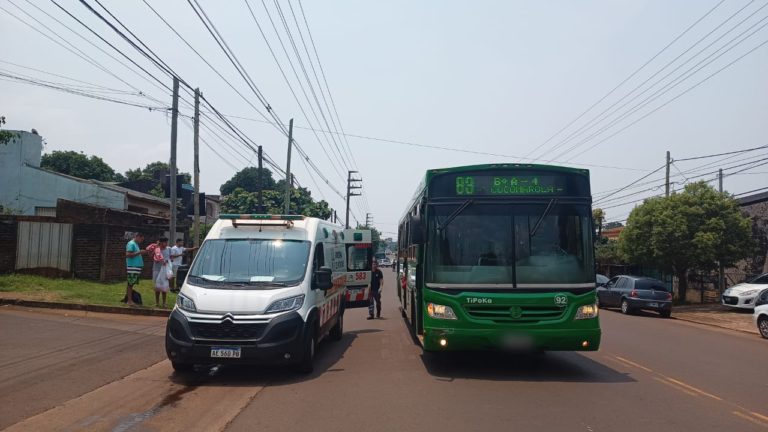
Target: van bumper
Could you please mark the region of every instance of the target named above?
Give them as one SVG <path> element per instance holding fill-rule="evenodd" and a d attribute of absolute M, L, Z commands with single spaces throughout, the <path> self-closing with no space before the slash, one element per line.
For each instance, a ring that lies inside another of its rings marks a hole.
<path fill-rule="evenodd" d="M 166 352 L 168 357 L 172 362 L 180 364 L 294 364 L 300 360 L 302 353 L 303 346 L 302 342 L 305 331 L 304 321 L 298 313 L 293 312 L 278 316 L 266 323 L 258 338 L 248 340 L 224 338 L 214 340 L 208 339 L 202 340 L 195 335 L 194 324 L 189 322 L 184 314 L 175 308 L 169 318 L 166 328 Z M 211 358 L 212 347 L 223 348 L 240 348 L 240 358 Z"/>

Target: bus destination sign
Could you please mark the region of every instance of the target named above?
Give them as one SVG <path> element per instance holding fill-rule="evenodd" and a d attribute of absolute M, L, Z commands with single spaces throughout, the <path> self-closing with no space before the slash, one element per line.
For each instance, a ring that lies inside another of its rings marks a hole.
<path fill-rule="evenodd" d="M 562 176 L 540 175 L 470 175 L 455 177 L 455 194 L 461 196 L 487 195 L 504 196 L 547 195 L 562 195 L 566 194 L 565 180 Z"/>

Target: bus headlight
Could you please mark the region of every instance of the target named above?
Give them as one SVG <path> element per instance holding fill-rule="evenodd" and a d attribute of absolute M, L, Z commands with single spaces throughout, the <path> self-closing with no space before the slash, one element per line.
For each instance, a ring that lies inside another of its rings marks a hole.
<path fill-rule="evenodd" d="M 577 320 L 590 319 L 598 317 L 598 308 L 596 304 L 585 305 L 581 306 L 577 309 L 576 314 L 574 319 Z"/>
<path fill-rule="evenodd" d="M 432 318 L 438 319 L 453 320 L 457 320 L 457 317 L 454 312 L 450 306 L 440 305 L 439 304 L 427 303 L 427 311 L 428 315 Z"/>

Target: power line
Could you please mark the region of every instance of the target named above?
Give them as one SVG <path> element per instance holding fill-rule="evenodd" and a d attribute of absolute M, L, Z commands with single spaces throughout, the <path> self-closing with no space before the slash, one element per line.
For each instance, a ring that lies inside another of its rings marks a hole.
<path fill-rule="evenodd" d="M 764 145 L 762 146 L 756 147 L 748 149 L 734 151 L 722 153 L 707 155 L 687 158 L 675 159 L 675 161 L 680 162 L 685 161 L 702 159 L 734 154 L 748 152 L 761 149 L 768 148 L 768 145 Z"/>

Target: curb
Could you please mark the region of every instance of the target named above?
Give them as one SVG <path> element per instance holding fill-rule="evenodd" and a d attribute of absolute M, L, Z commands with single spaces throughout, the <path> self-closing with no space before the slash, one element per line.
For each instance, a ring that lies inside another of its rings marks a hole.
<path fill-rule="evenodd" d="M 133 315 L 168 317 L 172 310 L 164 310 L 151 308 L 139 307 L 134 308 L 113 306 L 84 304 L 51 302 L 26 300 L 7 298 L 0 298 L 0 305 L 10 305 L 26 307 L 30 307 L 54 309 L 75 310 L 93 312 Z"/>
<path fill-rule="evenodd" d="M 714 327 L 751 335 L 755 335 L 759 336 L 759 332 L 755 331 L 751 331 L 743 330 L 725 326 L 699 320 L 695 320 L 687 318 L 682 318 L 678 316 L 673 316 L 674 319 L 687 322 Z"/>

